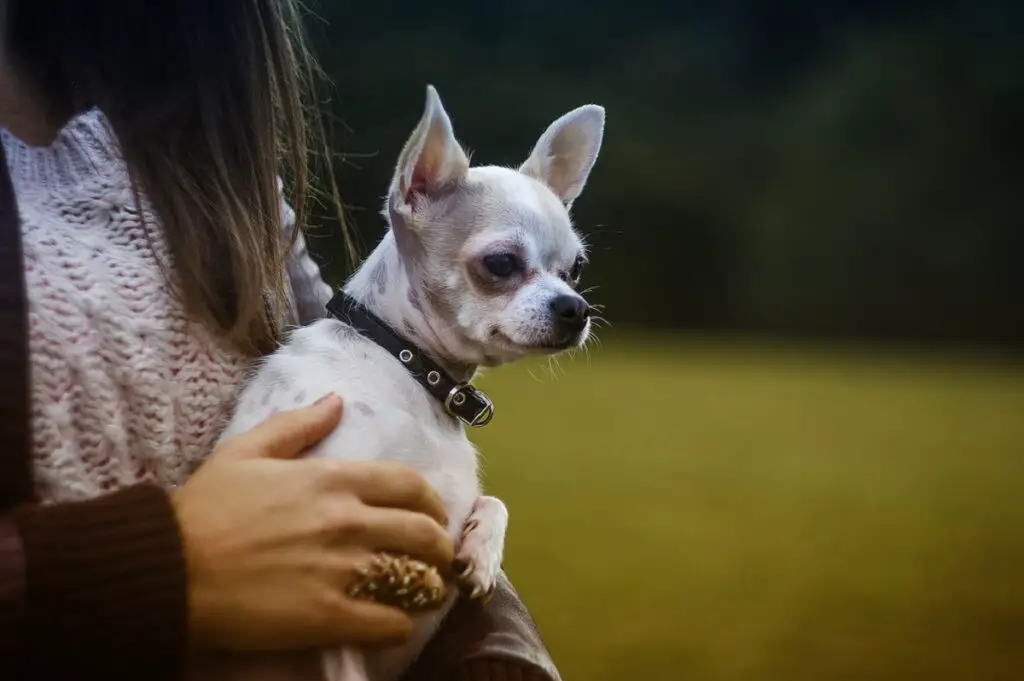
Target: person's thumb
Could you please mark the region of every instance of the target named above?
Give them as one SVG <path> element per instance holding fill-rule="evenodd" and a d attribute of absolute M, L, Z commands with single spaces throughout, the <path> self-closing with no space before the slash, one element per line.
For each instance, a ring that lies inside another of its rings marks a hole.
<path fill-rule="evenodd" d="M 338 426 L 342 413 L 342 400 L 337 394 L 329 393 L 310 406 L 277 413 L 255 427 L 250 431 L 238 437 L 238 441 L 231 446 L 232 456 L 247 458 L 267 457 L 284 459 L 298 456 L 328 435 Z"/>

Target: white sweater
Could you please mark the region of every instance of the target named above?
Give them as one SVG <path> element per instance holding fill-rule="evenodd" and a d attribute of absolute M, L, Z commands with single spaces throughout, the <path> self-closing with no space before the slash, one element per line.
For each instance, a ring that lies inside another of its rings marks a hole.
<path fill-rule="evenodd" d="M 246 358 L 217 342 L 207 330 L 189 320 L 173 291 L 178 283 L 166 279 L 157 262 L 172 262 L 157 219 L 147 213 L 152 239 L 148 239 L 138 214 L 121 152 L 100 111 L 92 110 L 73 119 L 49 147 L 29 147 L 4 129 L 0 132 L 20 212 L 28 299 L 33 449 L 36 489 L 44 502 L 81 500 L 146 479 L 169 488 L 181 483 L 210 451 L 249 365 Z M 321 315 L 331 293 L 300 236 L 288 269 L 293 291 L 293 322 L 305 323 Z M 292 229 L 294 213 L 282 203 L 288 229 Z"/>

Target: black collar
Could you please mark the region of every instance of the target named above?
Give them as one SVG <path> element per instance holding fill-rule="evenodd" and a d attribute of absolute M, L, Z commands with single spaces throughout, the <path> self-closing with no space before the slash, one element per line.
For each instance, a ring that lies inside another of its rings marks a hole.
<path fill-rule="evenodd" d="M 440 402 L 447 413 L 471 427 L 483 427 L 493 419 L 494 407 L 489 398 L 470 384 L 457 382 L 446 371 L 412 343 L 398 334 L 376 315 L 349 295 L 339 290 L 326 306 L 328 312 L 337 319 L 351 326 L 367 338 L 375 342 L 393 355 L 428 392 Z"/>

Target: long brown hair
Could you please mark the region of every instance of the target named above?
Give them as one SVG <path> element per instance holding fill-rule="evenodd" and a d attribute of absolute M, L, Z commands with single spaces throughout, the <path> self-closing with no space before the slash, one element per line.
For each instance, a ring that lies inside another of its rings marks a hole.
<path fill-rule="evenodd" d="M 299 227 L 306 222 L 316 159 L 324 160 L 321 176 L 341 219 L 340 204 L 315 97 L 320 74 L 307 45 L 297 0 L 7 0 L 6 51 L 17 71 L 55 107 L 55 115 L 64 119 L 94 106 L 102 110 L 120 143 L 137 194 L 144 194 L 162 222 L 187 310 L 244 352 L 257 354 L 273 347 L 284 314 L 287 288 L 286 263 L 292 244 L 284 238 L 278 178 L 284 179 Z"/>

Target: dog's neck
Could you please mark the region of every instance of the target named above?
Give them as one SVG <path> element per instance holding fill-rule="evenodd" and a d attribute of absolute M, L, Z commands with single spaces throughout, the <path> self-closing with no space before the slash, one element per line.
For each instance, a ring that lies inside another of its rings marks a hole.
<path fill-rule="evenodd" d="M 471 381 L 477 370 L 477 365 L 459 358 L 465 353 L 464 345 L 457 337 L 450 324 L 446 324 L 430 303 L 429 296 L 411 281 L 406 266 L 402 261 L 393 235 L 390 231 L 345 284 L 343 291 L 384 321 L 396 332 L 407 339 L 439 364 L 457 381 L 466 382 Z"/>

